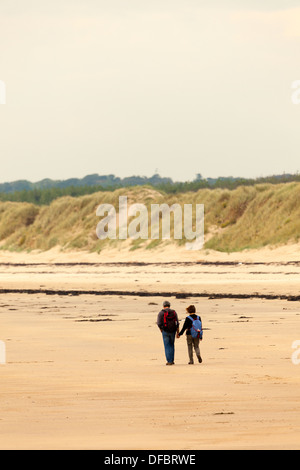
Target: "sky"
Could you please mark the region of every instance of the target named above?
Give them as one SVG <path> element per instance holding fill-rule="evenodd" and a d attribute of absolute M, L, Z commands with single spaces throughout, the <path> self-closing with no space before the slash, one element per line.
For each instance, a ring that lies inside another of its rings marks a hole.
<path fill-rule="evenodd" d="M 199 172 L 205 177 L 230 176 L 256 177 L 300 171 L 300 106 L 292 103 L 292 83 L 300 79 L 300 1 L 286 0 L 108 0 L 0 0 L 0 80 L 6 84 L 6 104 L 0 104 L 0 183 L 22 179 L 38 181 L 44 178 L 63 179 L 86 176 L 93 173 L 121 176 L 152 176 L 155 172 L 179 182 L 193 180 Z"/>

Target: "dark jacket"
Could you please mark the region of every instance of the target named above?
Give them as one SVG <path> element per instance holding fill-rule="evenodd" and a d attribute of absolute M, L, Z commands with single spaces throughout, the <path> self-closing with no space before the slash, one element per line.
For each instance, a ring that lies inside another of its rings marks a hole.
<path fill-rule="evenodd" d="M 179 326 L 179 322 L 177 314 L 173 309 L 169 308 L 164 308 L 166 309 L 161 310 L 158 315 L 157 320 L 157 324 L 160 330 L 163 331 L 164 329 L 164 317 L 165 311 L 174 311 L 176 316 L 177 322 L 177 329 Z"/>
<path fill-rule="evenodd" d="M 191 334 L 190 330 L 192 326 L 192 322 L 190 318 L 186 317 L 184 324 L 180 332 L 179 333 L 180 336 L 184 334 L 185 330 L 186 331 L 186 335 L 191 335 Z M 188 316 L 190 316 L 195 320 L 199 317 L 201 322 L 201 318 L 199 315 L 195 314 L 192 314 Z"/>

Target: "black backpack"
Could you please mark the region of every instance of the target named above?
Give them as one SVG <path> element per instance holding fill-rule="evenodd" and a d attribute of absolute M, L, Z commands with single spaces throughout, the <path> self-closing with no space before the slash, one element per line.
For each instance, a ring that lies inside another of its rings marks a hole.
<path fill-rule="evenodd" d="M 171 309 L 165 309 L 164 312 L 164 331 L 172 333 L 176 332 L 178 327 L 178 323 L 177 316 L 175 311 Z"/>

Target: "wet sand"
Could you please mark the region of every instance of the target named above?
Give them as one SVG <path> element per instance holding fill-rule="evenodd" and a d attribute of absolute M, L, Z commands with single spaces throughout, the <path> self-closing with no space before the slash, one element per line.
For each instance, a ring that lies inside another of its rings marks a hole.
<path fill-rule="evenodd" d="M 207 260 L 209 264 L 192 260 L 164 262 L 153 260 L 93 261 L 78 257 L 48 259 L 8 256 L 0 258 L 0 297 L 1 339 L 6 345 L 6 365 L 0 365 L 1 392 L 0 449 L 242 449 L 298 449 L 300 445 L 300 367 L 292 363 L 292 343 L 300 338 L 299 329 L 300 302 L 287 297 L 298 295 L 300 267 L 297 263 L 269 260 L 265 262 L 234 260 L 233 265 Z M 185 306 L 194 303 L 204 322 L 204 341 L 200 344 L 204 364 L 189 365 L 185 336 L 176 341 L 176 365 L 166 368 L 161 336 L 155 322 L 164 297 L 163 292 L 167 293 L 181 320 L 185 318 Z M 223 294 L 220 299 L 211 294 Z"/>

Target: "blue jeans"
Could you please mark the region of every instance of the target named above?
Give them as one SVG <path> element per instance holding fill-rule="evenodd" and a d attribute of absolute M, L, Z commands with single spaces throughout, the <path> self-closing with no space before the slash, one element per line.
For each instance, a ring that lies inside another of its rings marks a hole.
<path fill-rule="evenodd" d="M 174 362 L 175 348 L 175 338 L 176 332 L 172 333 L 167 332 L 163 330 L 162 335 L 164 344 L 166 359 L 168 363 L 172 363 Z"/>

